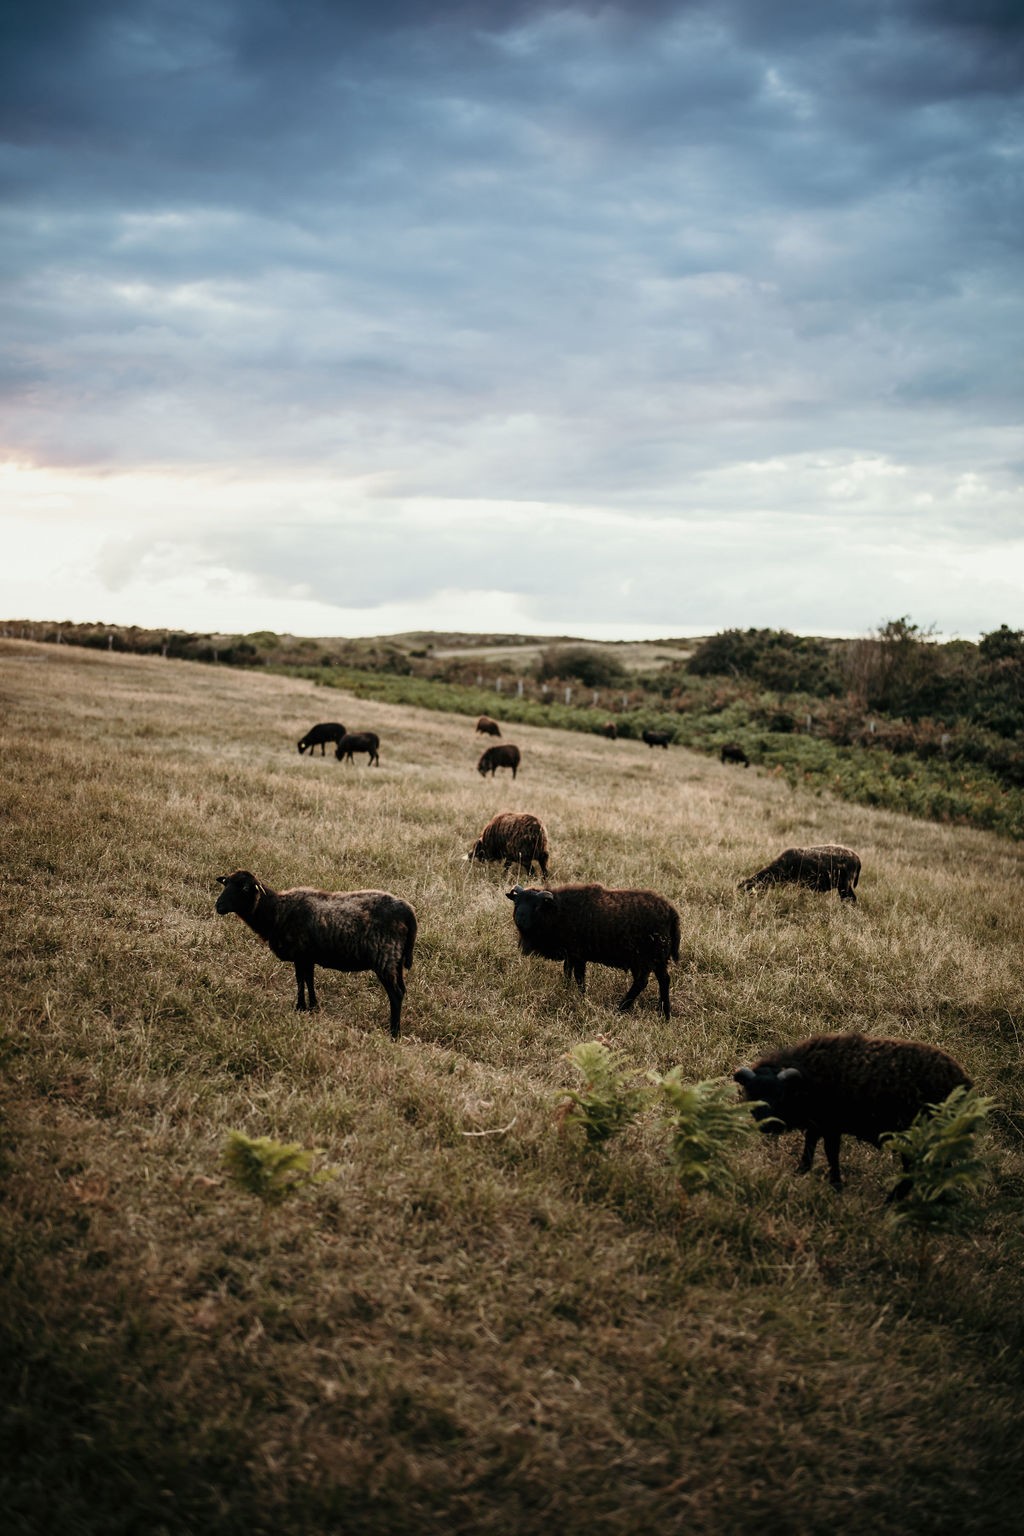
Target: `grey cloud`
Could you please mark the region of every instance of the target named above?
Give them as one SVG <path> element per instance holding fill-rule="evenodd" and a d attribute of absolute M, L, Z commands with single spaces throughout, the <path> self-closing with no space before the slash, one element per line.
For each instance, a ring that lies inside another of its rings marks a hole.
<path fill-rule="evenodd" d="M 395 1 L 363 6 L 259 0 L 39 4 L 19 14 L 0 91 L 0 173 L 6 193 L 0 447 L 47 462 L 316 468 L 326 475 L 387 474 L 396 495 L 588 503 L 684 519 L 705 505 L 731 513 L 712 476 L 728 464 L 809 452 L 885 454 L 902 464 L 991 471 L 1008 456 L 1002 429 L 1019 416 L 1019 161 L 1020 26 L 1008 4 L 732 0 L 688 6 Z M 376 602 L 388 547 L 369 537 L 381 565 L 329 539 L 332 582 L 358 568 Z M 444 580 L 445 560 L 428 550 L 395 579 L 408 594 Z M 555 541 L 555 554 L 610 605 L 602 564 Z M 510 544 L 499 561 L 542 606 L 557 598 Z M 471 542 L 458 580 L 482 582 L 490 555 Z M 658 593 L 658 563 L 643 568 Z M 244 546 L 221 553 L 244 564 Z"/>

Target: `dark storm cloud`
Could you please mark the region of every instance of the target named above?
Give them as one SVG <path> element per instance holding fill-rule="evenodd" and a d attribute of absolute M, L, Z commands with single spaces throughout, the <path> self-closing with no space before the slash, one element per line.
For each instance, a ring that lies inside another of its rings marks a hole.
<path fill-rule="evenodd" d="M 923 476 L 907 496 L 939 497 L 931 472 L 945 477 L 944 526 L 957 537 L 979 503 L 952 490 L 966 475 L 989 477 L 993 524 L 1008 516 L 999 495 L 1014 481 L 1009 435 L 1020 414 L 1019 360 L 1024 28 L 1019 6 L 997 0 L 720 1 L 634 4 L 387 0 L 369 6 L 305 0 L 40 0 L 12 17 L 0 59 L 0 308 L 0 447 L 17 459 L 101 468 L 220 466 L 246 473 L 378 476 L 387 486 L 351 535 L 365 556 L 328 536 L 312 587 L 325 599 L 348 570 L 367 600 L 487 583 L 494 562 L 542 607 L 555 599 L 503 526 L 413 538 L 386 500 L 481 498 L 604 508 L 679 524 L 671 558 L 685 564 L 685 520 L 814 507 L 823 478 L 796 473 L 783 494 L 751 464 L 819 455 L 824 463 L 882 458 Z M 566 613 L 590 591 L 625 615 L 641 605 L 616 583 L 627 533 L 616 524 L 571 567 L 588 583 L 565 595 Z M 286 559 L 274 534 L 229 542 L 202 555 L 273 581 Z M 558 561 L 572 562 L 579 525 L 550 533 Z M 657 591 L 659 558 L 644 555 L 643 579 Z M 710 554 L 700 569 L 705 591 L 716 586 Z"/>

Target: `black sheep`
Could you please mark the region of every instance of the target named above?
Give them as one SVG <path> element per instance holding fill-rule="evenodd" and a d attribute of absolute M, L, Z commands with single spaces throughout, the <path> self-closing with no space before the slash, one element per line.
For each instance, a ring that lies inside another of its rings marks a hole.
<path fill-rule="evenodd" d="M 305 887 L 276 892 L 247 871 L 240 870 L 217 879 L 224 888 L 215 904 L 218 914 L 236 913 L 270 948 L 279 959 L 293 963 L 297 982 L 297 1011 L 311 1010 L 319 1008 L 314 986 L 315 965 L 346 972 L 373 971 L 387 992 L 390 1003 L 391 1037 L 399 1038 L 402 1001 L 406 992 L 403 969 L 411 968 L 418 921 L 410 904 L 384 891 L 327 892 Z"/>
<path fill-rule="evenodd" d="M 642 733 L 642 739 L 650 748 L 661 747 L 667 750 L 671 738 L 671 733 L 667 731 L 658 731 L 646 729 Z"/>
<path fill-rule="evenodd" d="M 375 732 L 369 732 L 345 734 L 337 744 L 335 756 L 339 760 L 347 760 L 354 763 L 353 753 L 368 753 L 368 766 L 379 765 L 379 737 Z"/>
<path fill-rule="evenodd" d="M 477 721 L 475 729 L 476 733 L 486 734 L 495 737 L 501 738 L 501 731 L 497 722 L 490 717 L 482 714 Z"/>
<path fill-rule="evenodd" d="M 752 1113 L 769 1134 L 802 1129 L 806 1134 L 798 1172 L 809 1172 L 818 1141 L 823 1138 L 832 1187 L 842 1188 L 839 1151 L 843 1133 L 877 1146 L 883 1133 L 905 1130 L 923 1108 L 942 1102 L 957 1086 L 972 1086 L 962 1067 L 943 1050 L 926 1043 L 854 1034 L 823 1035 L 768 1053 L 751 1068 L 742 1067 L 733 1075 L 748 1100 L 759 1101 Z"/>
<path fill-rule="evenodd" d="M 469 859 L 484 862 L 503 860 L 507 871 L 513 862 L 522 865 L 527 875 L 532 874 L 533 860 L 538 863 L 542 877 L 546 878 L 549 852 L 546 830 L 542 822 L 533 814 L 522 812 L 501 812 L 494 816 L 484 828 L 469 855 Z"/>
<path fill-rule="evenodd" d="M 749 767 L 750 763 L 749 758 L 740 745 L 732 742 L 721 746 L 721 760 L 722 764 L 731 763 L 741 764 L 745 767 Z"/>
<path fill-rule="evenodd" d="M 520 750 L 516 744 L 507 743 L 502 745 L 490 747 L 484 751 L 479 760 L 477 770 L 485 778 L 489 772 L 494 777 L 498 768 L 510 768 L 514 780 L 521 760 Z"/>
<path fill-rule="evenodd" d="M 861 870 L 861 860 L 853 850 L 839 845 L 823 845 L 814 847 L 786 849 L 767 866 L 752 876 L 740 882 L 739 889 L 747 891 L 758 886 L 782 883 L 800 884 L 814 891 L 825 892 L 837 889 L 841 900 L 856 903 L 855 887 L 858 883 Z"/>
<path fill-rule="evenodd" d="M 325 757 L 325 743 L 331 741 L 338 742 L 345 736 L 345 725 L 335 722 L 323 722 L 313 726 L 297 744 L 300 756 L 308 749 L 312 757 L 315 745 L 321 745 L 321 755 Z"/>
<path fill-rule="evenodd" d="M 647 889 L 611 889 L 598 884 L 578 884 L 544 889 L 517 885 L 506 894 L 513 903 L 521 953 L 562 961 L 565 980 L 574 977 L 581 992 L 585 991 L 585 972 L 588 961 L 629 972 L 633 983 L 619 1004 L 619 1011 L 627 1011 L 646 985 L 653 970 L 658 982 L 661 1009 L 667 1019 L 670 1013 L 668 960 L 679 961 L 680 923 L 678 911 L 660 894 Z"/>

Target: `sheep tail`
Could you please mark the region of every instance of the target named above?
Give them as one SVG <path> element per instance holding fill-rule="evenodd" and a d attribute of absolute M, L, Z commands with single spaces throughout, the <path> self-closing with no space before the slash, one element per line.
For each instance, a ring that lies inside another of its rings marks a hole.
<path fill-rule="evenodd" d="M 413 949 L 417 933 L 417 921 L 414 913 L 410 909 L 407 920 L 407 930 L 406 943 L 403 958 L 403 964 L 407 970 L 412 968 L 413 960 Z"/>
<path fill-rule="evenodd" d="M 670 952 L 672 960 L 678 963 L 680 952 L 680 921 L 678 913 L 673 910 L 671 924 L 671 948 Z"/>

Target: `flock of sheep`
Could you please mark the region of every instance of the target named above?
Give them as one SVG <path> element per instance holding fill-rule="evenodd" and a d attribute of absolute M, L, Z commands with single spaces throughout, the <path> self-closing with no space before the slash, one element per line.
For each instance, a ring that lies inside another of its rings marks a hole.
<path fill-rule="evenodd" d="M 832 1186 L 841 1188 L 840 1140 L 847 1133 L 877 1146 L 883 1133 L 906 1129 L 918 1113 L 971 1081 L 957 1062 L 933 1045 L 852 1034 L 819 1036 L 773 1052 L 733 1075 L 765 1131 L 804 1130 L 805 1138 L 799 1171 L 809 1171 L 818 1141 L 823 1139 Z M 680 918 L 673 904 L 652 889 L 611 889 L 598 884 L 547 885 L 549 846 L 543 822 L 530 813 L 504 811 L 489 820 L 468 854 L 470 860 L 503 862 L 506 871 L 516 864 L 530 877 L 535 862 L 545 883 L 543 887 L 514 886 L 509 892 L 520 952 L 562 962 L 564 978 L 584 990 L 588 962 L 629 972 L 632 983 L 617 1007 L 628 1011 L 654 974 L 663 1016 L 670 1017 L 669 961 L 679 960 Z M 298 1010 L 317 1009 L 314 966 L 349 972 L 373 972 L 388 994 L 391 1038 L 399 1039 L 406 972 L 412 966 L 418 919 L 408 901 L 384 891 L 328 892 L 303 887 L 277 892 L 246 870 L 219 877 L 218 914 L 236 913 L 281 960 L 295 965 Z M 739 885 L 741 889 L 791 882 L 821 892 L 837 891 L 842 901 L 854 902 L 862 863 L 855 852 L 839 845 L 788 849 Z M 339 761 L 366 751 L 369 765 L 379 765 L 379 739 L 374 732 L 348 733 L 339 722 L 314 725 L 298 743 L 299 754 L 334 741 Z M 477 766 L 482 776 L 508 766 L 514 779 L 521 759 L 519 747 L 504 743 L 486 749 Z M 477 732 L 500 737 L 500 726 L 488 716 L 479 717 Z M 741 748 L 722 749 L 722 762 L 748 762 Z M 667 734 L 645 731 L 648 746 L 668 746 Z"/>

